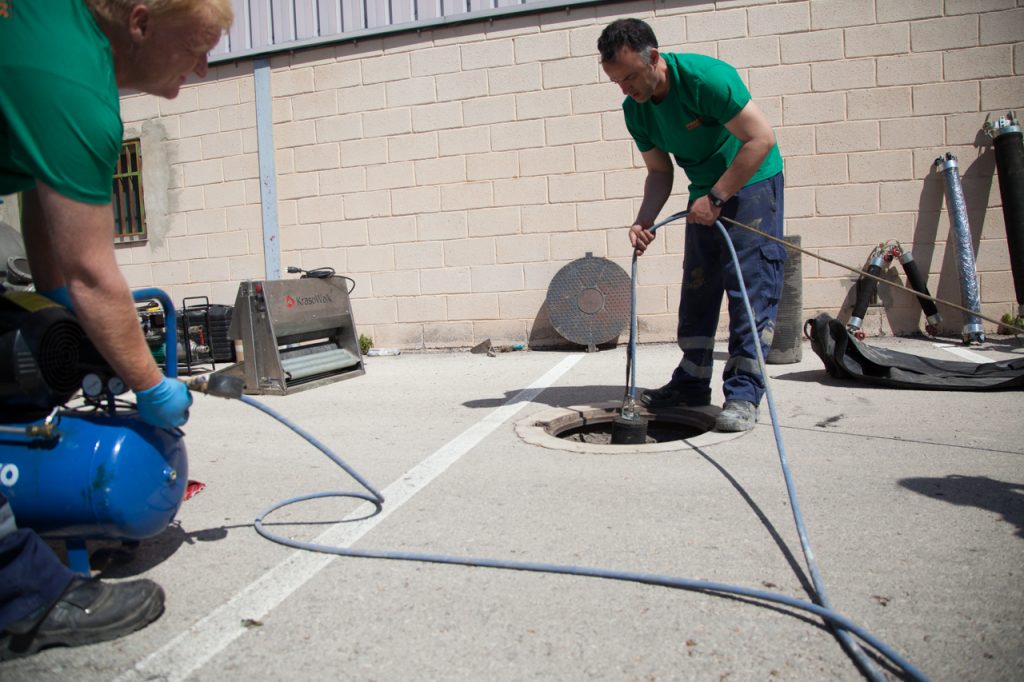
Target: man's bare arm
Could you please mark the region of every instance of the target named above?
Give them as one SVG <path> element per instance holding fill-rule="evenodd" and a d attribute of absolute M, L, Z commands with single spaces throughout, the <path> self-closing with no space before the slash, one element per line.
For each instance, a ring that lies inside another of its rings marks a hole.
<path fill-rule="evenodd" d="M 642 154 L 647 170 L 644 188 L 644 196 L 634 224 L 630 229 L 630 239 L 633 246 L 642 253 L 656 236 L 649 229 L 654 223 L 671 194 L 674 178 L 674 167 L 668 154 L 662 150 L 654 148 Z"/>
<path fill-rule="evenodd" d="M 734 160 L 712 188 L 716 195 L 724 199 L 729 198 L 743 187 L 757 171 L 775 145 L 775 135 L 769 122 L 763 112 L 753 101 L 749 101 L 741 111 L 724 126 L 743 143 Z"/>
<path fill-rule="evenodd" d="M 771 126 L 763 112 L 753 101 L 749 101 L 740 112 L 724 125 L 743 144 L 730 165 L 710 190 L 718 197 L 726 201 L 742 188 L 757 171 L 775 144 L 775 137 Z M 691 222 L 699 224 L 713 224 L 720 214 L 720 210 L 712 205 L 706 195 L 694 201 L 689 214 Z"/>
<path fill-rule="evenodd" d="M 635 222 L 645 228 L 649 228 L 655 221 L 671 194 L 674 178 L 674 167 L 668 154 L 662 150 L 654 148 L 642 154 L 647 170 L 647 175 L 644 188 L 644 197 Z"/>
<path fill-rule="evenodd" d="M 37 183 L 37 188 L 25 195 L 23 234 L 33 277 L 40 291 L 67 285 L 75 313 L 91 341 L 125 382 L 136 392 L 158 384 L 162 377 L 145 341 L 129 289 L 116 261 L 113 243 L 113 216 L 111 206 L 86 204 L 65 197 L 43 183 Z"/>

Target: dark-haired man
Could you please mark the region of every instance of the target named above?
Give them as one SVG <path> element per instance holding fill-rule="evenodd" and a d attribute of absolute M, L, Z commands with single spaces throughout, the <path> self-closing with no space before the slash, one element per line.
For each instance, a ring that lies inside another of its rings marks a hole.
<path fill-rule="evenodd" d="M 781 289 L 785 252 L 781 245 L 737 227 L 729 229 L 757 322 L 756 336 L 750 329 L 729 250 L 714 222 L 725 216 L 780 238 L 783 224 L 783 164 L 770 123 L 754 102 L 735 69 L 727 63 L 703 55 L 660 52 L 652 27 L 638 19 L 619 19 L 606 27 L 597 42 L 605 75 L 627 96 L 622 105 L 627 126 L 648 168 L 642 203 L 628 237 L 641 254 L 656 236 L 649 229 L 671 194 L 674 176 L 673 157 L 690 181 L 677 341 L 684 355 L 666 386 L 644 393 L 640 401 L 653 408 L 675 405 L 701 406 L 710 404 L 714 345 L 723 291 L 729 299 L 729 357 L 723 372 L 725 403 L 714 428 L 720 431 L 743 431 L 753 428 L 764 387 L 754 344 L 759 341 L 765 356 L 771 344 Z"/>

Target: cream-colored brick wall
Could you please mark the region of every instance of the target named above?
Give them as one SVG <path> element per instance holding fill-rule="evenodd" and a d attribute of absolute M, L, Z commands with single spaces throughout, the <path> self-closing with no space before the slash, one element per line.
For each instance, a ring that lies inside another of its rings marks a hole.
<path fill-rule="evenodd" d="M 298 51 L 272 58 L 273 121 L 282 266 L 331 267 L 355 279 L 354 304 L 358 328 L 380 345 L 410 348 L 467 347 L 489 338 L 495 343 L 558 343 L 545 309 L 546 288 L 561 266 L 588 253 L 611 258 L 629 271 L 630 254 L 624 228 L 636 214 L 644 178 L 642 163 L 622 123 L 619 89 L 606 82 L 596 58 L 596 37 L 614 16 L 641 16 L 653 25 L 665 50 L 698 52 L 726 59 L 736 66 L 776 128 L 787 167 L 787 230 L 814 252 L 859 268 L 877 243 L 895 238 L 913 251 L 934 294 L 960 301 L 955 255 L 947 248 L 949 218 L 934 160 L 948 151 L 959 157 L 974 236 L 984 310 L 995 317 L 1016 308 L 991 144 L 979 133 L 987 115 L 1024 108 L 1024 3 L 1013 0 L 766 0 L 664 3 L 646 0 L 575 8 Z M 219 303 L 233 303 L 239 279 L 264 277 L 252 64 L 218 64 L 202 82 L 190 83 L 173 102 L 135 94 L 121 100 L 127 130 L 143 132 L 150 241 L 118 248 L 119 261 L 133 286 L 164 286 L 175 299 L 202 294 Z M 675 224 L 666 228 L 641 264 L 638 303 L 642 341 L 673 339 L 684 230 Z M 803 256 L 805 314 L 849 307 L 853 274 Z M 869 331 L 905 333 L 918 329 L 922 319 L 913 297 L 887 290 Z M 683 173 L 663 215 L 685 207 Z M 959 333 L 961 316 L 945 310 L 947 332 Z"/>

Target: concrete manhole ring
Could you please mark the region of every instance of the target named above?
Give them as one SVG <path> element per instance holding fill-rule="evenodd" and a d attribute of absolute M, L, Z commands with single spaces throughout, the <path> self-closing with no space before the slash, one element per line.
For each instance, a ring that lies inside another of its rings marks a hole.
<path fill-rule="evenodd" d="M 618 415 L 622 402 L 605 402 L 596 404 L 546 408 L 516 422 L 515 431 L 527 443 L 551 449 L 590 454 L 656 453 L 701 448 L 736 439 L 747 432 L 723 433 L 712 431 L 716 417 L 720 410 L 718 407 L 676 408 L 654 412 L 643 410 L 643 416 L 648 419 L 674 422 L 684 427 L 692 427 L 703 433 L 690 438 L 638 445 L 617 445 L 576 442 L 559 437 L 561 433 L 589 424 L 611 423 Z"/>

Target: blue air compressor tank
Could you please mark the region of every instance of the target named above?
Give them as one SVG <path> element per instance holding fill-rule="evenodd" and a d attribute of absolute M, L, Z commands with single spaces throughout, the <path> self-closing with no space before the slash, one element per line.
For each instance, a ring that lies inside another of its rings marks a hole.
<path fill-rule="evenodd" d="M 187 456 L 182 433 L 149 426 L 134 411 L 114 415 L 98 409 L 93 412 L 61 411 L 56 421 L 56 437 L 44 438 L 0 433 L 0 491 L 7 497 L 19 526 L 32 529 L 51 538 L 98 538 L 141 540 L 157 535 L 172 521 L 184 497 L 188 478 Z"/>

